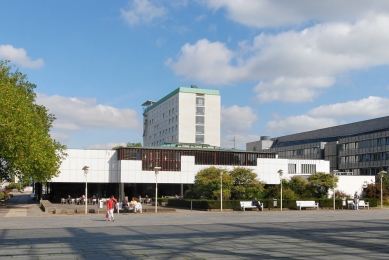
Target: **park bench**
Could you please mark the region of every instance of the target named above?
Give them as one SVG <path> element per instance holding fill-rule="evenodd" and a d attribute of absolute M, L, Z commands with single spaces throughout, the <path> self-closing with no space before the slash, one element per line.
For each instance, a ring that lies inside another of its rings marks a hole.
<path fill-rule="evenodd" d="M 54 214 L 57 212 L 57 207 L 54 206 L 50 201 L 46 200 L 41 200 L 40 202 L 40 206 L 42 210 L 46 213 L 51 212 Z"/>
<path fill-rule="evenodd" d="M 358 207 L 363 207 L 365 210 L 366 206 L 368 210 L 369 208 L 369 202 L 365 202 L 364 200 L 359 200 L 358 205 Z M 355 204 L 353 200 L 349 200 L 347 201 L 348 207 L 348 209 L 355 209 Z"/>
<path fill-rule="evenodd" d="M 253 206 L 252 203 L 252 201 L 240 201 L 241 210 L 245 211 L 245 209 L 253 209 L 257 208 L 257 206 Z M 260 205 L 262 210 L 263 210 L 263 203 L 260 203 L 260 201 L 258 201 L 259 205 Z"/>
<path fill-rule="evenodd" d="M 301 210 L 301 208 L 310 208 L 310 207 L 314 208 L 319 209 L 319 203 L 317 203 L 314 201 L 296 201 L 297 209 Z"/>

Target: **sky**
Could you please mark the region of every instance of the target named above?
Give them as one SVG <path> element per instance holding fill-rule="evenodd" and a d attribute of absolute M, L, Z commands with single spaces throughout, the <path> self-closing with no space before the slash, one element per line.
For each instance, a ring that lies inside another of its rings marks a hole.
<path fill-rule="evenodd" d="M 69 148 L 90 149 L 110 149 L 114 146 L 142 142 L 142 103 L 147 100 L 158 100 L 179 87 L 196 85 L 200 88 L 219 90 L 221 95 L 221 148 L 230 148 L 234 147 L 245 150 L 245 143 L 259 140 L 261 135 L 274 137 L 385 116 L 389 115 L 389 0 L 329 0 L 323 1 L 295 0 L 155 0 L 79 1 L 75 0 L 43 1 L 6 0 L 0 3 L 0 60 L 11 60 L 10 64 L 28 76 L 28 80 L 36 85 L 37 104 L 44 105 L 56 118 L 50 133 L 53 138 Z"/>

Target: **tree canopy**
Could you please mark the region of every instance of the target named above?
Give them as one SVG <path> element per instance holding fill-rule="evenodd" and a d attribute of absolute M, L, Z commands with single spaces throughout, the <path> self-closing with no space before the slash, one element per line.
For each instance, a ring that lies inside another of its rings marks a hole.
<path fill-rule="evenodd" d="M 43 106 L 35 103 L 36 97 L 34 90 L 36 86 L 28 81 L 26 75 L 17 70 L 13 71 L 6 61 L 0 61 L 0 135 L 0 177 L 10 179 L 13 174 L 18 170 L 26 178 L 30 178 L 42 182 L 47 180 L 58 174 L 62 159 L 66 156 L 65 149 L 67 148 L 51 138 L 49 132 L 55 119 L 54 115 L 49 113 L 47 109 Z"/>

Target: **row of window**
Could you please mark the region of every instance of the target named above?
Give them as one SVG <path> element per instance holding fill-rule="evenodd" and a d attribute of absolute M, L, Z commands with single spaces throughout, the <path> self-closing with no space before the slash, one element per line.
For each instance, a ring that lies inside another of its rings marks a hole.
<path fill-rule="evenodd" d="M 361 141 L 348 143 L 343 144 L 339 145 L 339 149 L 340 151 L 344 150 L 355 149 L 366 148 L 371 147 L 375 147 L 385 145 L 389 145 L 389 137 L 384 137 L 386 138 L 380 138 L 368 140 Z"/>
<path fill-rule="evenodd" d="M 239 153 L 219 151 L 207 151 L 185 150 L 161 150 L 157 149 L 153 150 L 149 150 L 133 148 L 123 148 L 119 150 L 118 156 L 118 160 L 142 160 L 142 170 L 154 170 L 154 167 L 161 167 L 163 171 L 181 171 L 181 156 L 195 156 L 195 165 L 224 165 L 247 166 L 257 166 L 257 158 L 275 158 L 275 154 L 271 153 Z"/>
<path fill-rule="evenodd" d="M 360 155 L 350 156 L 339 157 L 339 163 L 358 162 L 380 161 L 385 160 L 389 160 L 389 152 L 382 152 L 378 153 L 372 153 L 364 154 Z"/>
<path fill-rule="evenodd" d="M 320 149 L 319 147 L 313 147 L 315 148 L 311 148 L 299 149 L 279 152 L 280 155 L 287 156 L 293 156 L 317 154 L 319 154 L 321 150 Z"/>

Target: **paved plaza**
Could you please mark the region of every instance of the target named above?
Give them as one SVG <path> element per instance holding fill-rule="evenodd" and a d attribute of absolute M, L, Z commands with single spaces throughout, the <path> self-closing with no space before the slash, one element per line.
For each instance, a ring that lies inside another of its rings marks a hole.
<path fill-rule="evenodd" d="M 212 212 L 179 210 L 175 213 L 170 212 L 154 214 L 115 214 L 115 222 L 108 222 L 102 214 L 55 215 L 42 213 L 37 206 L 28 199 L 28 195 L 20 195 L 9 201 L 14 204 L 12 208 L 0 207 L 0 259 L 387 259 L 389 251 L 389 211 L 384 209 L 357 210 L 288 210 L 280 211 Z"/>

